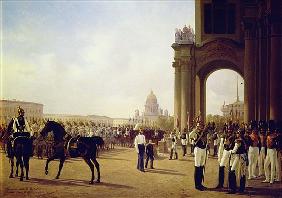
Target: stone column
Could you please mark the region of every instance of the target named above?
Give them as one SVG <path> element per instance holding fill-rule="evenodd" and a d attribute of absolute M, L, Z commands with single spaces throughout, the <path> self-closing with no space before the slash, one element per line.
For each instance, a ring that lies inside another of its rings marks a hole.
<path fill-rule="evenodd" d="M 259 23 L 259 39 L 258 37 L 259 51 L 258 55 L 259 61 L 259 70 L 258 91 L 258 120 L 266 120 L 267 118 L 266 113 L 267 115 L 267 110 L 266 106 L 267 98 L 266 99 L 267 91 L 267 83 L 268 79 L 267 72 L 267 29 L 266 24 L 264 18 L 261 18 L 260 22 Z"/>
<path fill-rule="evenodd" d="M 281 15 L 282 11 L 281 1 L 275 1 L 271 2 L 273 3 L 271 13 L 270 19 L 271 29 L 270 42 L 271 46 L 270 61 L 269 69 L 270 75 L 270 119 L 277 120 L 282 120 L 282 78 L 281 80 L 282 74 L 282 19 Z"/>
<path fill-rule="evenodd" d="M 206 110 L 206 82 L 204 78 L 200 77 L 200 107 L 201 119 L 204 123 L 205 122 Z"/>
<path fill-rule="evenodd" d="M 188 116 L 187 112 L 190 112 L 191 110 L 191 71 L 191 67 L 190 62 L 186 60 L 187 61 L 182 61 L 181 68 L 181 130 L 188 127 L 187 126 Z"/>
<path fill-rule="evenodd" d="M 176 129 L 177 122 L 177 118 L 180 126 L 181 116 L 181 68 L 178 60 L 178 62 L 177 62 L 173 62 L 173 66 L 175 69 L 175 74 L 174 91 L 174 122 L 174 126 Z"/>
<path fill-rule="evenodd" d="M 244 88 L 244 122 L 248 122 L 252 120 L 255 120 L 255 98 L 256 100 L 255 93 L 255 59 L 256 43 L 255 36 L 256 30 L 256 26 L 255 19 L 245 17 L 244 21 L 245 39 L 245 46 L 244 67 L 244 75 L 245 79 Z"/>

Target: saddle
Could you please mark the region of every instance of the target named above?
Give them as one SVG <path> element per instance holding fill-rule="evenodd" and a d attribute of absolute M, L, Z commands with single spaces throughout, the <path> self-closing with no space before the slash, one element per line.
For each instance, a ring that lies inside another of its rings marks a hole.
<path fill-rule="evenodd" d="M 66 147 L 67 155 L 69 155 L 71 157 L 77 157 L 79 155 L 77 149 L 78 148 L 77 143 L 80 137 L 76 138 L 71 138 L 67 143 Z"/>

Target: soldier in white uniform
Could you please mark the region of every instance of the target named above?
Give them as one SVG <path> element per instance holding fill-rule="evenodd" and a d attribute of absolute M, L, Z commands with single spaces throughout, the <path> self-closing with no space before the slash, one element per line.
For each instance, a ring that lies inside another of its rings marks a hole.
<path fill-rule="evenodd" d="M 202 191 L 206 189 L 206 187 L 202 185 L 203 177 L 204 177 L 203 172 L 206 161 L 207 153 L 207 129 L 206 129 L 198 123 L 196 128 L 189 134 L 189 137 L 195 141 L 194 155 L 196 156 L 194 157 L 195 163 L 195 169 L 194 176 L 195 188 L 198 190 Z"/>
<path fill-rule="evenodd" d="M 229 126 L 226 132 L 221 138 L 219 149 L 218 157 L 219 167 L 218 184 L 216 188 L 223 188 L 224 182 L 224 171 L 225 167 L 228 167 L 229 169 L 229 165 L 228 163 L 230 156 L 230 151 L 234 146 L 234 142 L 235 138 L 233 134 L 233 128 L 230 126 Z M 223 152 L 220 151 L 223 149 Z"/>
<path fill-rule="evenodd" d="M 178 159 L 177 146 L 177 138 L 175 134 L 172 134 L 171 137 L 171 151 L 169 160 L 172 160 L 173 154 L 175 154 L 175 159 Z"/>
<path fill-rule="evenodd" d="M 266 140 L 267 150 L 267 154 L 265 160 L 264 167 L 265 173 L 265 177 L 266 179 L 262 182 L 264 183 L 268 183 L 269 181 L 271 185 L 272 184 L 274 183 L 275 169 L 276 163 L 275 158 L 276 160 L 277 152 L 275 147 L 276 145 L 276 141 L 277 135 L 275 132 L 274 128 L 275 128 L 273 119 L 272 121 L 271 119 L 269 122 L 267 137 Z M 270 169 L 269 171 L 269 167 L 270 165 Z"/>
<path fill-rule="evenodd" d="M 188 137 L 186 130 L 185 128 L 180 138 L 181 139 L 181 143 L 183 154 L 184 157 L 187 153 L 187 149 Z"/>
<path fill-rule="evenodd" d="M 245 189 L 246 179 L 246 175 L 247 159 L 248 161 L 247 154 L 247 146 L 246 142 L 244 138 L 244 130 L 239 129 L 236 134 L 236 138 L 234 147 L 233 148 L 230 152 L 233 156 L 235 154 L 233 162 L 229 165 L 231 166 L 229 174 L 229 187 L 230 189 L 229 194 L 233 194 L 236 193 L 237 189 L 236 182 L 236 176 L 235 171 L 239 168 L 238 172 L 236 173 L 240 174 L 238 176 L 240 179 L 240 183 L 239 192 L 243 193 Z"/>
<path fill-rule="evenodd" d="M 252 121 L 251 124 L 251 129 L 252 131 L 250 135 L 249 134 L 250 140 L 250 144 L 248 154 L 249 161 L 248 172 L 249 174 L 248 179 L 252 179 L 258 177 L 254 174 L 256 174 L 256 169 L 258 162 L 259 151 L 260 141 L 256 127 L 256 121 Z"/>
<path fill-rule="evenodd" d="M 276 182 L 280 182 L 281 180 L 281 159 L 282 143 L 282 121 L 278 121 L 277 123 L 276 132 L 277 135 L 276 140 L 276 150 L 277 154 L 276 161 L 276 169 L 275 167 L 276 171 L 275 180 Z"/>
<path fill-rule="evenodd" d="M 264 174 L 264 165 L 266 154 L 266 123 L 264 121 L 260 121 L 259 126 L 259 131 L 260 147 L 258 162 L 259 172 L 259 177 L 262 177 Z"/>

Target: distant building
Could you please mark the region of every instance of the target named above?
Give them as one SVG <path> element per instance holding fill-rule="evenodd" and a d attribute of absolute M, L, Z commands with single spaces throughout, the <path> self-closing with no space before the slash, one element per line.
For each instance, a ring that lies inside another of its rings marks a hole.
<path fill-rule="evenodd" d="M 88 122 L 92 122 L 98 125 L 100 124 L 106 126 L 112 126 L 113 122 L 113 119 L 109 117 L 106 116 L 90 115 L 85 116 L 81 115 L 62 114 L 61 114 L 44 114 L 44 119 L 49 120 L 59 121 L 66 122 L 84 122 L 82 123 Z"/>
<path fill-rule="evenodd" d="M 14 117 L 18 116 L 18 108 L 19 106 L 24 109 L 25 113 L 25 117 L 26 117 L 28 121 L 38 120 L 43 118 L 43 104 L 38 103 L 30 102 L 15 100 L 0 100 L 0 120 L 1 124 L 6 124 Z"/>
<path fill-rule="evenodd" d="M 237 98 L 235 102 L 231 104 L 227 104 L 226 106 L 225 101 L 221 108 L 222 113 L 223 111 L 223 116 L 233 121 L 243 121 L 244 119 L 244 102 L 239 100 L 238 89 L 238 77 L 237 80 Z"/>
<path fill-rule="evenodd" d="M 135 115 L 133 119 L 129 119 L 131 124 L 136 123 L 142 123 L 146 125 L 154 125 L 154 124 L 159 117 L 162 116 L 168 117 L 168 111 L 166 110 L 161 109 L 159 106 L 156 95 L 155 95 L 152 90 L 148 96 L 147 95 L 146 101 L 144 107 L 144 111 L 141 116 L 139 113 L 139 109 L 135 110 Z"/>
<path fill-rule="evenodd" d="M 130 124 L 130 120 L 125 118 L 114 118 L 113 121 L 113 127 L 117 127 L 128 126 Z"/>

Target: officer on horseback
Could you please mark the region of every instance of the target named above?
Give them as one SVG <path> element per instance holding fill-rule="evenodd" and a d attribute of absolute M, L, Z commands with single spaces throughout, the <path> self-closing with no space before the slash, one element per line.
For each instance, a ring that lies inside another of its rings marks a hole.
<path fill-rule="evenodd" d="M 26 132 L 30 133 L 30 137 L 31 136 L 33 135 L 30 129 L 29 122 L 28 124 L 27 118 L 26 120 L 24 116 L 25 112 L 24 109 L 22 109 L 19 105 L 18 110 L 18 117 L 14 118 L 13 128 L 14 132 Z"/>
<path fill-rule="evenodd" d="M 18 137 L 19 136 L 27 136 L 29 138 L 33 136 L 33 132 L 32 132 L 28 122 L 26 118 L 24 116 L 25 112 L 24 109 L 19 106 L 18 109 L 18 117 L 13 118 L 13 129 L 14 133 L 10 135 L 14 138 Z M 33 145 L 32 137 L 30 140 L 30 147 L 29 145 L 30 151 L 30 156 L 33 156 L 33 148 L 32 143 Z"/>

